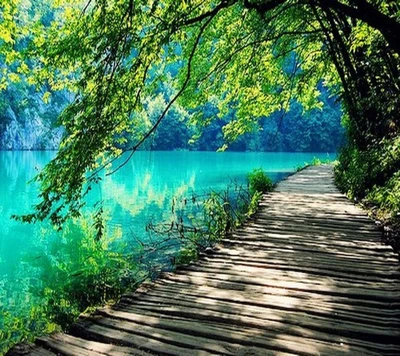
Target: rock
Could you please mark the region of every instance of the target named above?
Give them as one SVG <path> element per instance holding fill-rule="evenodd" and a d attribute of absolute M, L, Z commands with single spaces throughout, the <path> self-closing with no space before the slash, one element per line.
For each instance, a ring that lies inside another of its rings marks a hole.
<path fill-rule="evenodd" d="M 61 111 L 71 100 L 66 93 L 58 93 L 57 99 L 53 103 L 45 104 L 41 98 L 43 93 L 38 93 L 29 95 L 29 103 L 27 107 L 17 106 L 22 99 L 17 97 L 9 101 L 10 105 L 3 113 L 0 112 L 0 150 L 54 150 L 58 149 L 60 143 L 64 132 L 63 128 L 59 128 L 54 127 L 54 123 Z"/>

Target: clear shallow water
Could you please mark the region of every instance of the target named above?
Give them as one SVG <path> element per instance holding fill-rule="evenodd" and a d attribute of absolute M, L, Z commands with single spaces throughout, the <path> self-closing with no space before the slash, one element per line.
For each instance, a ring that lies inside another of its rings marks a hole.
<path fill-rule="evenodd" d="M 199 194 L 211 190 L 223 190 L 230 181 L 245 183 L 247 173 L 256 168 L 263 168 L 273 180 L 277 181 L 305 162 L 309 162 L 315 157 L 322 159 L 330 158 L 335 159 L 334 155 L 315 153 L 238 153 L 228 152 L 224 153 L 204 152 L 137 152 L 129 163 L 112 176 L 106 177 L 102 185 L 94 187 L 91 200 L 103 199 L 109 219 L 109 225 L 120 228 L 123 237 L 132 236 L 141 237 L 145 236 L 145 226 L 150 220 L 161 221 L 169 218 L 173 197 L 181 197 L 195 192 Z M 0 155 L 0 308 L 14 308 L 14 298 L 25 299 L 34 288 L 44 288 L 43 284 L 34 276 L 27 276 L 30 264 L 45 254 L 50 254 L 49 241 L 53 243 L 51 249 L 54 249 L 54 240 L 60 237 L 49 227 L 44 225 L 28 225 L 19 223 L 10 219 L 10 215 L 29 213 L 31 207 L 37 200 L 37 190 L 34 184 L 26 184 L 55 154 L 54 152 L 10 152 L 2 151 Z"/>
<path fill-rule="evenodd" d="M 256 168 L 263 168 L 274 181 L 280 180 L 287 174 L 294 171 L 296 167 L 310 161 L 315 157 L 323 159 L 329 158 L 334 159 L 334 155 L 319 153 L 244 153 L 228 152 L 224 153 L 206 152 L 145 152 L 136 153 L 130 162 L 115 174 L 106 178 L 101 186 L 95 186 L 90 200 L 102 199 L 108 213 L 110 225 L 121 226 L 124 234 L 136 234 L 140 236 L 144 234 L 146 224 L 151 220 L 168 219 L 173 197 L 180 197 L 195 192 L 199 194 L 206 191 L 224 189 L 229 182 L 245 183 L 247 173 Z M 10 219 L 11 214 L 21 214 L 30 212 L 30 208 L 37 200 L 37 190 L 34 184 L 27 184 L 35 175 L 56 153 L 49 151 L 19 151 L 15 152 L 1 151 L 0 156 L 0 276 L 7 274 L 11 277 L 17 269 L 22 255 L 29 253 L 30 247 L 40 245 L 46 246 L 46 238 L 50 233 L 48 228 L 44 233 L 42 226 L 21 224 Z"/>

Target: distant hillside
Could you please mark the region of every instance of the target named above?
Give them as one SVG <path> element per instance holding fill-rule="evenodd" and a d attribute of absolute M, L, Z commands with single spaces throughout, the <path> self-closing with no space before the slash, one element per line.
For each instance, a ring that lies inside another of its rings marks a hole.
<path fill-rule="evenodd" d="M 246 134 L 230 145 L 228 150 L 241 151 L 335 152 L 344 142 L 344 130 L 341 125 L 342 112 L 339 105 L 324 90 L 322 93 L 323 109 L 304 114 L 300 105 L 294 104 L 289 112 L 285 114 L 278 113 L 268 118 L 261 119 L 260 123 L 261 129 L 251 134 Z M 32 150 L 57 149 L 62 136 L 63 130 L 57 123 L 58 116 L 70 99 L 66 93 L 56 93 L 51 96 L 47 105 L 42 99 L 43 94 L 19 83 L 18 85 L 11 85 L 2 93 L 0 101 L 0 150 Z M 171 110 L 165 118 L 156 133 L 145 145 L 144 149 L 163 150 L 216 150 L 224 144 L 222 127 L 228 123 L 234 112 L 220 119 L 211 120 L 209 125 L 205 127 L 199 138 L 192 145 L 188 142 L 196 132 L 195 128 L 188 125 L 188 113 L 186 118 L 179 107 Z M 211 105 L 202 108 L 205 121 L 217 116 L 218 110 Z M 127 148 L 130 143 L 128 138 Z"/>
<path fill-rule="evenodd" d="M 57 93 L 51 96 L 47 104 L 42 100 L 43 92 L 38 92 L 21 82 L 16 84 L 12 84 L 0 94 L 0 149 L 5 150 L 32 150 L 57 149 L 61 140 L 63 129 L 57 125 L 57 120 L 58 116 L 62 110 L 69 102 L 67 94 Z"/>

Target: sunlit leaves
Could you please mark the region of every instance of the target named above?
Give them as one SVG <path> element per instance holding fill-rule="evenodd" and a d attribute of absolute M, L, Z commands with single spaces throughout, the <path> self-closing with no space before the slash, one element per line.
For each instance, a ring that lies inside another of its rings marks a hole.
<path fill-rule="evenodd" d="M 326 8 L 321 2 L 318 8 L 296 1 L 281 1 L 267 11 L 256 11 L 249 3 L 235 0 L 150 1 L 138 0 L 81 1 L 77 0 L 52 0 L 53 15 L 36 25 L 32 52 L 37 64 L 32 70 L 35 80 L 29 81 L 48 85 L 51 90 L 67 89 L 77 94 L 75 101 L 61 116 L 60 121 L 67 131 L 57 157 L 37 178 L 42 184 L 42 204 L 37 207 L 39 213 L 30 217 L 39 220 L 50 215 L 55 223 L 60 225 L 68 214 L 78 215 L 85 192 L 82 187 L 96 182 L 98 170 L 108 165 L 106 161 L 119 153 L 121 148 L 136 150 L 143 140 L 151 134 L 179 93 L 181 106 L 192 111 L 191 122 L 199 128 L 209 125 L 213 118 L 204 116 L 201 108 L 213 101 L 219 112 L 214 117 L 232 115 L 232 121 L 223 130 L 227 143 L 241 135 L 258 129 L 258 121 L 276 112 L 289 111 L 294 98 L 306 110 L 321 107 L 317 87 L 323 80 L 338 91 L 337 64 L 332 62 L 332 54 L 327 51 L 327 21 L 316 16 Z M 353 32 L 355 50 L 368 45 L 370 28 L 358 24 Z M 158 92 L 165 82 L 170 82 L 171 94 L 161 96 Z M 171 65 L 177 73 L 170 74 Z M 21 67 L 21 73 L 27 73 L 26 68 Z"/>
<path fill-rule="evenodd" d="M 196 109 L 216 99 L 220 117 L 234 112 L 236 117 L 224 130 L 226 141 L 232 141 L 239 136 L 257 129 L 259 118 L 268 116 L 276 111 L 288 110 L 291 98 L 297 94 L 298 101 L 303 100 L 306 107 L 315 107 L 318 92 L 311 89 L 321 77 L 322 67 L 317 71 L 310 65 L 316 58 L 299 55 L 303 62 L 290 69 L 294 51 L 320 51 L 321 47 L 317 31 L 305 22 L 308 14 L 300 8 L 271 11 L 269 20 L 254 11 L 249 11 L 238 1 L 193 1 L 189 2 L 161 1 L 150 2 L 135 0 L 92 1 L 87 5 L 77 0 L 59 0 L 52 3 L 54 15 L 45 32 L 43 26 L 37 26 L 38 35 L 32 37 L 38 66 L 33 71 L 35 82 L 49 85 L 52 90 L 68 89 L 77 93 L 75 101 L 60 117 L 60 121 L 67 131 L 57 156 L 37 178 L 42 184 L 42 203 L 36 207 L 38 212 L 25 218 L 29 221 L 40 220 L 48 216 L 59 227 L 69 214 L 77 216 L 83 203 L 83 186 L 95 183 L 98 169 L 107 164 L 105 156 L 110 158 L 129 142 L 141 142 L 158 120 L 152 112 L 162 117 L 164 111 L 175 94 L 161 98 L 156 91 L 167 81 L 171 81 L 172 94 L 184 89 L 181 103 L 184 107 Z M 192 116 L 192 122 L 200 126 L 205 123 L 199 111 Z M 168 66 L 178 64 L 178 76 L 168 77 Z M 44 93 L 43 100 L 48 102 L 50 94 Z"/>
<path fill-rule="evenodd" d="M 357 25 L 353 27 L 352 36 L 352 40 L 350 46 L 350 51 L 354 53 L 359 48 L 367 48 L 372 51 L 372 44 L 375 39 L 380 36 L 379 32 L 370 28 L 369 26 L 364 23 L 359 22 Z M 370 52 L 367 54 L 369 55 L 372 53 Z"/>
<path fill-rule="evenodd" d="M 226 139 L 230 141 L 244 133 L 254 130 L 259 118 L 267 116 L 278 110 L 288 110 L 291 99 L 295 97 L 309 110 L 319 105 L 316 86 L 328 69 L 329 61 L 318 61 L 322 51 L 322 44 L 319 30 L 305 22 L 308 15 L 306 11 L 295 9 L 271 22 L 236 5 L 222 11 L 204 35 L 211 40 L 201 42 L 199 52 L 196 58 L 198 64 L 193 77 L 197 78 L 184 100 L 184 104 L 194 106 L 200 102 L 206 102 L 213 96 L 218 96 L 218 105 L 221 116 L 226 115 L 230 110 L 235 109 L 236 120 L 232 121 L 224 131 Z M 201 125 L 205 122 L 197 115 L 193 123 Z M 298 52 L 299 61 L 294 60 L 293 52 Z M 272 19 L 275 14 L 271 12 Z"/>

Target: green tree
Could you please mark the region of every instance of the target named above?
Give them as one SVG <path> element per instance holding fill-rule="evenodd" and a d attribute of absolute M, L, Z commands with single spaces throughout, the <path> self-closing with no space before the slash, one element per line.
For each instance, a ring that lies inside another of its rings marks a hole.
<path fill-rule="evenodd" d="M 350 136 L 357 146 L 368 146 L 377 138 L 398 130 L 398 120 L 392 115 L 386 118 L 387 109 L 381 107 L 382 88 L 390 87 L 390 98 L 398 98 L 399 42 L 399 8 L 395 1 L 340 0 L 231 0 L 153 1 L 131 0 L 88 1 L 80 6 L 76 6 L 77 1 L 63 0 L 51 25 L 35 44 L 36 61 L 43 65 L 35 71 L 41 81 L 50 83 L 52 88 L 61 88 L 68 84 L 77 94 L 75 102 L 65 110 L 60 119 L 67 131 L 57 156 L 37 177 L 41 185 L 41 200 L 33 214 L 23 217 L 27 222 L 50 218 L 54 224 L 61 225 L 67 217 L 78 215 L 89 186 L 99 180 L 98 172 L 122 152 L 121 147 L 131 151 L 127 159 L 153 134 L 175 102 L 193 110 L 217 97 L 219 118 L 234 110 L 235 116 L 223 129 L 224 138 L 228 143 L 260 127 L 259 118 L 267 117 L 276 112 L 288 111 L 294 98 L 306 111 L 320 106 L 318 84 L 322 81 L 342 96 L 349 119 Z M 174 93 L 159 116 L 147 129 L 143 129 L 140 113 L 148 100 L 158 95 L 156 91 L 169 75 L 167 68 L 173 65 L 178 74 L 173 81 Z M 198 110 L 190 121 L 199 127 L 210 124 Z M 127 147 L 127 132 L 133 145 Z M 396 100 L 390 107 L 399 107 Z"/>

